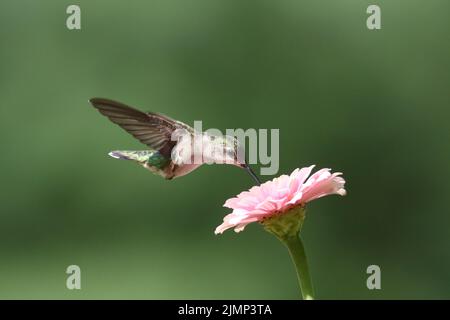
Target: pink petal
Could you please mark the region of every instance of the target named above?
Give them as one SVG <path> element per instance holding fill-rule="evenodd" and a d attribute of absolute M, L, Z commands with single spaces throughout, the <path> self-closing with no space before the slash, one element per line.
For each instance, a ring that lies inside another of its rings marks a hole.
<path fill-rule="evenodd" d="M 333 194 L 346 195 L 345 180 L 340 177 L 341 173 L 330 173 L 330 169 L 321 169 L 309 177 L 314 166 L 312 166 L 294 170 L 290 175 L 283 175 L 270 181 L 265 182 L 259 186 L 254 186 L 248 191 L 241 192 L 237 197 L 231 198 L 225 202 L 224 206 L 234 210 L 233 212 L 225 216 L 222 224 L 216 228 L 215 233 L 223 233 L 226 229 L 234 228 L 236 232 L 243 231 L 247 224 L 258 221 L 262 219 L 289 209 L 293 206 L 301 205 L 318 198 Z"/>
<path fill-rule="evenodd" d="M 303 201 L 308 202 L 322 197 L 327 195 L 336 194 L 343 195 L 347 194 L 344 188 L 345 180 L 342 178 L 337 176 L 336 172 L 335 174 L 331 175 L 331 173 L 326 179 L 318 180 L 313 184 L 306 188 L 305 187 Z"/>

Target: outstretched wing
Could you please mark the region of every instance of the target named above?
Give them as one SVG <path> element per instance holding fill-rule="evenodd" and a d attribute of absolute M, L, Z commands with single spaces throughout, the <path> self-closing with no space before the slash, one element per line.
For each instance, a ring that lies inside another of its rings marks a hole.
<path fill-rule="evenodd" d="M 178 129 L 185 129 L 193 133 L 193 129 L 185 124 L 160 114 L 150 112 L 146 113 L 135 109 L 119 102 L 102 98 L 93 98 L 88 101 L 101 113 L 106 116 L 113 122 L 117 124 L 140 141 L 155 150 L 157 150 L 164 156 L 170 157 L 171 151 L 177 142 L 171 140 L 172 133 Z"/>

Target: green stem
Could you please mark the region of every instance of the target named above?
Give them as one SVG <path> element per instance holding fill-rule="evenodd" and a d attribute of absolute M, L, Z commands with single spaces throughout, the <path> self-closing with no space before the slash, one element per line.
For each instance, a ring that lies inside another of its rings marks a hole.
<path fill-rule="evenodd" d="M 314 300 L 314 294 L 306 256 L 303 244 L 301 238 L 297 235 L 293 235 L 295 236 L 286 237 L 282 240 L 288 249 L 295 266 L 300 287 L 303 299 L 308 300 Z"/>

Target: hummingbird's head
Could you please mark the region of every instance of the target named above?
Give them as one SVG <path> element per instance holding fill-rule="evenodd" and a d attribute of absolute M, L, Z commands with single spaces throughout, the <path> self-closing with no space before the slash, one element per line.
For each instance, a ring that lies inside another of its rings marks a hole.
<path fill-rule="evenodd" d="M 245 149 L 241 146 L 236 138 L 228 136 L 226 136 L 228 140 L 224 148 L 227 161 L 226 163 L 229 163 L 239 167 L 247 171 L 251 176 L 257 183 L 258 185 L 261 184 L 261 181 L 245 160 Z"/>
<path fill-rule="evenodd" d="M 226 135 L 224 136 L 217 136 L 206 134 L 203 135 L 204 142 L 202 146 L 203 160 L 207 163 L 213 163 L 230 164 L 245 169 L 258 184 L 262 184 L 258 178 L 247 163 L 245 159 L 245 150 L 239 143 L 235 137 Z"/>
<path fill-rule="evenodd" d="M 245 163 L 245 154 L 239 145 L 238 140 L 231 136 L 219 136 L 206 134 L 202 137 L 204 138 L 203 149 L 203 156 L 207 163 L 214 163 L 229 164 L 239 166 L 243 163 Z"/>

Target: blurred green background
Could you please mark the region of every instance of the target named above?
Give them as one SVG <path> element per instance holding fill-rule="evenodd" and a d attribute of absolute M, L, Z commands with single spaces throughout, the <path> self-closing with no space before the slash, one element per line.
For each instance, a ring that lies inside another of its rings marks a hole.
<path fill-rule="evenodd" d="M 311 164 L 344 172 L 349 196 L 329 197 L 310 204 L 303 233 L 318 299 L 450 298 L 450 218 L 448 206 L 450 186 L 449 118 L 450 114 L 450 2 L 446 0 L 358 1 L 310 0 L 246 1 L 177 0 L 163 1 L 23 1 L 2 0 L 0 4 L 0 137 L 1 141 L 0 298 L 53 298 L 220 299 L 297 299 L 298 291 L 294 269 L 285 248 L 255 223 L 240 234 L 229 231 L 218 237 L 212 232 L 229 210 L 222 207 L 223 202 L 253 184 L 249 176 L 232 166 L 206 166 L 185 177 L 172 181 L 164 180 L 129 162 L 112 160 L 106 154 L 113 149 L 142 149 L 142 145 L 96 112 L 88 103 L 88 98 L 96 96 L 112 98 L 149 111 L 158 111 L 192 124 L 194 120 L 203 120 L 204 127 L 225 128 L 280 128 L 280 174 Z M 66 30 L 66 6 L 76 3 L 82 7 L 82 31 Z M 366 27 L 367 5 L 379 4 L 382 11 L 382 30 L 370 32 Z M 66 290 L 66 267 L 72 264 L 81 266 L 82 290 Z M 382 269 L 382 290 L 368 291 L 366 268 L 375 263 Z"/>

